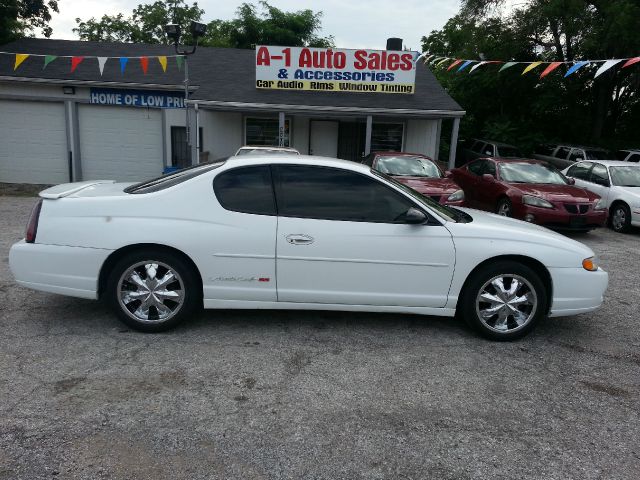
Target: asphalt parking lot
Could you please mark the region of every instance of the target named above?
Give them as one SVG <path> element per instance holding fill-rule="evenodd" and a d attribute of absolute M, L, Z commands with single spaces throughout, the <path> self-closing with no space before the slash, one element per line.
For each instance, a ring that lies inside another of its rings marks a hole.
<path fill-rule="evenodd" d="M 544 320 L 529 337 L 514 343 L 494 343 L 481 339 L 456 320 L 405 315 L 320 312 L 208 311 L 173 332 L 151 335 L 128 330 L 101 303 L 29 291 L 14 284 L 7 260 L 9 245 L 21 238 L 34 198 L 0 196 L 0 479 L 74 478 L 189 479 L 221 478 L 438 479 L 532 478 L 559 479 L 640 478 L 640 232 L 623 235 L 603 230 L 573 237 L 593 247 L 611 278 L 605 305 L 597 312 L 576 317 Z"/>

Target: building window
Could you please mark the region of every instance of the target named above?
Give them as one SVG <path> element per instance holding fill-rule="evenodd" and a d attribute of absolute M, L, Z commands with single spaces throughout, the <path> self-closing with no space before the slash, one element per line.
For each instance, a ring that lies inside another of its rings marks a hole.
<path fill-rule="evenodd" d="M 186 128 L 181 126 L 171 126 L 171 165 L 180 168 L 191 166 L 191 160 L 186 137 Z M 203 152 L 203 130 L 201 126 L 199 129 L 199 152 Z"/>
<path fill-rule="evenodd" d="M 402 151 L 404 131 L 404 124 L 400 123 L 373 123 L 372 127 L 371 142 L 371 151 Z"/>
<path fill-rule="evenodd" d="M 258 146 L 279 146 L 279 122 L 278 118 L 245 118 L 245 145 Z M 290 147 L 290 120 L 285 118 L 285 126 L 283 134 L 284 138 L 284 146 Z"/>

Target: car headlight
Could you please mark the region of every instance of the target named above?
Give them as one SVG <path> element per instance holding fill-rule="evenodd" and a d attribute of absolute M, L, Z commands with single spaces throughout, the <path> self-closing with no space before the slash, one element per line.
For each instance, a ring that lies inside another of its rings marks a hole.
<path fill-rule="evenodd" d="M 605 200 L 601 198 L 596 203 L 594 209 L 597 210 L 606 210 L 607 208 Z"/>
<path fill-rule="evenodd" d="M 523 195 L 522 200 L 524 204 L 542 208 L 554 208 L 552 204 L 546 200 L 542 198 L 536 196 L 528 195 Z"/>
<path fill-rule="evenodd" d="M 451 202 L 464 200 L 465 196 L 463 190 L 457 190 L 446 199 Z"/>
<path fill-rule="evenodd" d="M 582 261 L 582 265 L 585 270 L 592 271 L 597 271 L 599 269 L 596 257 L 592 257 L 585 259 Z"/>

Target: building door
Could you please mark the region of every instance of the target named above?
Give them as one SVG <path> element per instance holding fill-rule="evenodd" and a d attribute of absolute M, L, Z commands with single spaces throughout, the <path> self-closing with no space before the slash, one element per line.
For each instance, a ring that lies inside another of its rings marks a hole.
<path fill-rule="evenodd" d="M 316 121 L 312 120 L 310 123 L 311 134 L 310 132 L 310 154 L 313 155 L 337 158 L 338 148 L 338 144 L 339 122 L 335 121 Z"/>
<path fill-rule="evenodd" d="M 112 179 L 119 181 L 140 181 L 161 175 L 163 168 L 163 145 L 161 111 L 157 109 L 90 105 L 79 105 L 79 134 L 83 180 Z"/>
<path fill-rule="evenodd" d="M 340 122 L 338 148 L 338 158 L 351 161 L 360 162 L 365 155 L 366 125 L 364 122 L 356 121 L 344 121 Z"/>
<path fill-rule="evenodd" d="M 0 100 L 0 182 L 42 184 L 54 184 L 70 182 L 66 134 L 64 105 L 61 101 L 57 103 L 8 100 Z"/>

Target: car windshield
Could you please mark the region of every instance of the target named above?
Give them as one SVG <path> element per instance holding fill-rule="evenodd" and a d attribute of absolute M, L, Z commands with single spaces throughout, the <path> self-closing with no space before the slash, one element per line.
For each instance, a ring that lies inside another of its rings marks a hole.
<path fill-rule="evenodd" d="M 393 176 L 409 176 L 424 177 L 441 178 L 442 174 L 439 168 L 430 160 L 422 157 L 401 155 L 383 156 L 378 157 L 377 165 L 377 169 L 383 173 Z"/>
<path fill-rule="evenodd" d="M 567 184 L 566 178 L 554 167 L 550 165 L 539 163 L 503 163 L 499 165 L 501 179 L 506 182 L 515 183 L 557 184 L 563 185 Z"/>
<path fill-rule="evenodd" d="M 225 163 L 226 158 L 212 163 L 206 163 L 179 170 L 174 173 L 155 178 L 150 180 L 132 185 L 124 189 L 124 192 L 132 194 L 141 194 L 159 191 L 171 187 L 205 173 L 219 167 Z"/>
<path fill-rule="evenodd" d="M 278 149 L 277 148 L 271 149 L 263 149 L 265 148 L 259 149 L 257 148 L 253 149 L 247 148 L 249 149 L 240 149 L 237 153 L 237 155 L 261 155 L 284 154 L 289 154 L 298 155 L 298 152 L 292 150 Z"/>
<path fill-rule="evenodd" d="M 442 205 L 428 197 L 423 195 L 407 186 L 397 181 L 391 176 L 379 171 L 371 169 L 371 172 L 387 181 L 410 195 L 420 203 L 436 211 L 445 218 L 451 221 L 463 223 L 467 223 L 471 221 L 472 217 L 460 210 Z"/>
<path fill-rule="evenodd" d="M 585 150 L 585 153 L 588 160 L 605 160 L 614 158 L 614 155 L 610 153 L 605 150 Z"/>
<path fill-rule="evenodd" d="M 611 167 L 610 172 L 613 185 L 628 187 L 640 187 L 640 166 L 620 166 L 618 167 Z"/>
<path fill-rule="evenodd" d="M 522 155 L 518 149 L 514 147 L 500 146 L 498 148 L 499 153 L 498 151 L 500 157 L 509 158 L 518 158 L 522 157 Z"/>

